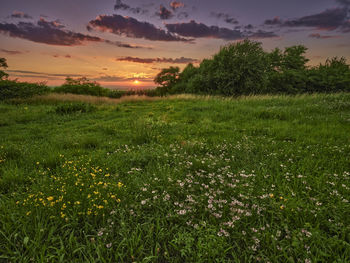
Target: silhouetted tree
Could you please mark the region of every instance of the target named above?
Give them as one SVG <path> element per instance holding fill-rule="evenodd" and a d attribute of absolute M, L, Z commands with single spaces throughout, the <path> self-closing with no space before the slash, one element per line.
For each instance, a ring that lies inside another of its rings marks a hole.
<path fill-rule="evenodd" d="M 6 62 L 6 59 L 4 58 L 0 58 L 0 68 L 7 68 L 8 66 Z M 4 79 L 2 78 L 7 78 L 8 76 L 8 74 L 1 70 L 0 71 L 0 80 Z"/>
<path fill-rule="evenodd" d="M 169 89 L 177 82 L 179 78 L 179 74 L 180 70 L 179 67 L 172 67 L 171 65 L 171 67 L 163 69 L 162 70 L 160 73 L 158 73 L 154 80 L 155 83 L 160 85 L 164 88 L 168 90 Z"/>

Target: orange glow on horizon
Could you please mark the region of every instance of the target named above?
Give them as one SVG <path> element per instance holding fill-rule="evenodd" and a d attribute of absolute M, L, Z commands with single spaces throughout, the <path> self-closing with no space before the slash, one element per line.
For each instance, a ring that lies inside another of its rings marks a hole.
<path fill-rule="evenodd" d="M 136 85 L 140 84 L 140 81 L 139 80 L 135 80 L 134 79 L 133 84 Z"/>

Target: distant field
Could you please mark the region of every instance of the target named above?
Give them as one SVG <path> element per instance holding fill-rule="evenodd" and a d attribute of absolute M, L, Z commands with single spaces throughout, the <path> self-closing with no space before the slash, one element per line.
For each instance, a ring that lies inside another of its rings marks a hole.
<path fill-rule="evenodd" d="M 71 102 L 66 98 L 43 97 L 11 104 L 0 103 L 0 262 L 321 262 L 350 262 L 350 94 L 341 93 L 332 95 L 268 96 L 228 99 L 204 97 L 180 96 L 167 99 L 94 101 L 90 98 L 70 99 L 92 103 Z"/>

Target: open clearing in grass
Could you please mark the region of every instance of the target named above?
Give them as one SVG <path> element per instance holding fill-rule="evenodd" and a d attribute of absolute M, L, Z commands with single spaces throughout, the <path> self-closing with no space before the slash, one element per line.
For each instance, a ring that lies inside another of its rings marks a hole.
<path fill-rule="evenodd" d="M 11 262 L 277 262 L 347 262 L 350 257 L 350 161 L 350 94 L 341 93 L 332 95 L 268 96 L 231 99 L 187 97 L 147 101 L 122 102 L 115 105 L 105 104 L 91 106 L 45 99 L 16 104 L 0 104 L 0 261 Z"/>

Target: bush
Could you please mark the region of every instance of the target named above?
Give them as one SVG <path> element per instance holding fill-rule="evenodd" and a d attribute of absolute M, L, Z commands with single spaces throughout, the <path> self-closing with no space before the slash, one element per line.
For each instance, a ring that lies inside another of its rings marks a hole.
<path fill-rule="evenodd" d="M 40 95 L 45 94 L 50 92 L 50 88 L 48 87 L 43 83 L 35 83 L 19 82 L 15 80 L 0 80 L 0 100 L 10 99 L 25 98 L 29 98 L 35 95 Z"/>
<path fill-rule="evenodd" d="M 68 93 L 85 95 L 100 96 L 107 96 L 110 94 L 110 90 L 102 87 L 96 82 L 88 80 L 88 79 L 84 77 L 82 78 L 74 79 L 70 78 L 66 78 L 66 82 L 62 85 L 54 89 L 54 92 L 61 93 Z"/>
<path fill-rule="evenodd" d="M 324 65 L 322 64 L 316 67 L 312 68 L 308 71 L 308 88 L 310 92 L 334 92 L 345 91 L 350 92 L 350 67 L 346 63 L 346 58 L 338 58 L 336 57 L 331 59 L 327 59 Z"/>
<path fill-rule="evenodd" d="M 113 98 L 121 98 L 124 94 L 125 96 L 125 92 L 124 91 L 116 90 L 110 90 L 108 94 L 108 97 Z"/>
<path fill-rule="evenodd" d="M 82 103 L 65 103 L 67 104 L 63 104 L 56 107 L 55 112 L 58 114 L 62 114 L 62 115 L 66 114 L 79 113 L 85 113 L 92 112 L 96 110 L 96 107 L 90 104 Z"/>

